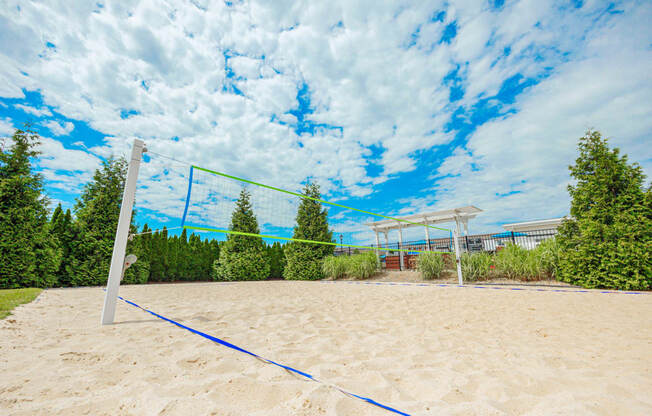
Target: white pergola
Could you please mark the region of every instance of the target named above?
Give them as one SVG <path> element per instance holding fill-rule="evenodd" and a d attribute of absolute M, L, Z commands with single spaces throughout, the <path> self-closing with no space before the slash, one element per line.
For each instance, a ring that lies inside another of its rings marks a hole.
<path fill-rule="evenodd" d="M 475 218 L 482 210 L 474 206 L 471 205 L 452 209 L 433 212 L 415 214 L 394 219 L 388 219 L 364 224 L 368 226 L 375 232 L 377 247 L 380 247 L 379 232 L 384 234 L 386 247 L 389 243 L 388 234 L 391 230 L 397 230 L 399 245 L 403 244 L 403 238 L 402 229 L 423 225 L 432 225 L 455 222 L 456 226 L 457 235 L 461 236 L 461 228 L 463 225 L 465 234 L 468 235 L 468 225 L 469 219 Z M 424 226 L 425 238 L 428 250 L 430 250 L 430 227 Z M 399 252 L 401 268 L 404 268 L 404 260 L 403 251 Z M 389 250 L 385 250 L 387 255 Z"/>

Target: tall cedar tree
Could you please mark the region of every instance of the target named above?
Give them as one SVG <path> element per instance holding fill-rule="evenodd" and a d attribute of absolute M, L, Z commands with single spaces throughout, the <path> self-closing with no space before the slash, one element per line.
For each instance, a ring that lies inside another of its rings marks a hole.
<path fill-rule="evenodd" d="M 265 246 L 261 238 L 233 234 L 229 234 L 226 241 L 222 245 L 219 258 L 214 265 L 214 277 L 219 280 L 263 280 L 267 278 L 270 270 L 269 259 L 265 252 Z M 259 234 L 259 227 L 250 202 L 251 194 L 244 188 L 241 192 L 231 219 L 230 230 L 249 233 Z"/>
<path fill-rule="evenodd" d="M 579 141 L 579 155 L 574 166 L 569 167 L 572 176 L 578 183 L 567 187 L 571 197 L 571 218 L 563 222 L 559 229 L 558 239 L 561 247 L 559 270 L 560 280 L 590 288 L 606 288 L 632 290 L 652 290 L 652 189 L 649 184 L 645 187 L 645 176 L 640 166 L 635 163 L 631 165 L 627 163 L 627 156 L 621 156 L 617 148 L 610 150 L 607 141 L 596 131 L 589 131 Z"/>
<path fill-rule="evenodd" d="M 147 247 L 147 239 L 142 236 L 135 236 L 127 242 L 127 254 L 135 254 L 138 261 L 125 271 L 123 283 L 128 284 L 142 284 L 148 282 L 150 274 L 150 265 Z M 130 234 L 137 234 L 137 227 L 132 224 L 130 228 Z"/>
<path fill-rule="evenodd" d="M 56 273 L 57 277 L 58 285 L 63 286 L 70 286 L 71 282 L 70 278 L 71 248 L 75 238 L 75 234 L 73 228 L 73 223 L 70 209 L 67 209 L 64 214 L 61 204 L 59 204 L 52 215 L 51 222 L 51 231 L 58 241 L 62 256 L 60 265 Z"/>
<path fill-rule="evenodd" d="M 127 170 L 127 161 L 123 158 L 108 158 L 94 173 L 93 180 L 86 185 L 74 208 L 76 219 L 75 227 L 77 232 L 77 237 L 71 249 L 72 257 L 70 268 L 70 277 L 72 285 L 102 285 L 106 283 L 121 204 L 123 191 Z M 137 262 L 130 273 L 134 273 L 136 269 L 142 267 L 143 263 Z M 131 230 L 135 229 L 132 224 Z"/>
<path fill-rule="evenodd" d="M 286 245 L 285 252 L 286 264 L 283 271 L 284 279 L 301 280 L 315 280 L 323 278 L 322 266 L 324 258 L 333 254 L 334 247 L 330 245 L 291 242 Z M 322 209 L 322 204 L 314 199 L 321 199 L 320 188 L 316 183 L 308 183 L 304 189 L 303 194 L 313 199 L 304 198 L 300 203 L 296 219 L 297 225 L 294 229 L 293 238 L 317 241 L 332 242 L 332 232 L 329 228 L 326 208 Z"/>
<path fill-rule="evenodd" d="M 150 268 L 150 281 L 155 281 L 159 282 L 168 280 L 168 243 L 167 228 L 163 227 L 162 231 L 156 231 L 152 236 L 150 251 L 150 259 L 151 263 Z"/>
<path fill-rule="evenodd" d="M 277 279 L 283 278 L 283 270 L 285 266 L 285 258 L 283 246 L 279 242 L 275 242 L 267 248 L 269 259 L 270 257 L 270 278 Z"/>
<path fill-rule="evenodd" d="M 40 152 L 35 149 L 39 142 L 39 136 L 28 128 L 24 130 L 17 129 L 11 139 L 11 144 L 6 151 L 3 147 L 0 151 L 0 260 L 0 288 L 36 287 L 49 287 L 56 284 L 56 272 L 60 263 L 61 255 L 56 239 L 50 232 L 50 225 L 48 219 L 48 201 L 43 192 L 43 181 L 40 175 L 32 172 L 30 159 L 38 156 Z"/>

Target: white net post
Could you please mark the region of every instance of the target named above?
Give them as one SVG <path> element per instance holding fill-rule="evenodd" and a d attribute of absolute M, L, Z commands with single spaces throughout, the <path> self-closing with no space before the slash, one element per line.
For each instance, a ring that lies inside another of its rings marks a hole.
<path fill-rule="evenodd" d="M 461 265 L 461 260 L 459 244 L 459 234 L 457 228 L 453 230 L 454 240 L 454 245 L 456 260 L 456 265 L 458 280 L 459 285 L 463 285 L 463 279 Z"/>
<path fill-rule="evenodd" d="M 124 268 L 127 241 L 130 227 L 139 169 L 142 156 L 142 153 L 146 151 L 143 141 L 136 139 L 134 141 L 128 168 L 116 233 L 113 250 L 102 313 L 101 321 L 103 325 L 112 324 L 114 320 L 118 291 Z"/>

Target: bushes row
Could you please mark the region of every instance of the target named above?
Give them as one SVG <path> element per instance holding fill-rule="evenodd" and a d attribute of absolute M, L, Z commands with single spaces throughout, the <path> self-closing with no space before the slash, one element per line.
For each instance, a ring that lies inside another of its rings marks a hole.
<path fill-rule="evenodd" d="M 494 274 L 500 277 L 517 280 L 531 281 L 549 279 L 555 279 L 559 256 L 559 250 L 558 245 L 555 239 L 550 239 L 542 242 L 533 250 L 527 250 L 519 246 L 511 244 L 500 251 L 495 255 L 495 265 Z"/>
<path fill-rule="evenodd" d="M 325 277 L 333 279 L 337 279 L 346 277 L 358 279 L 365 279 L 374 275 L 378 270 L 378 261 L 375 252 L 368 251 L 363 253 L 350 256 L 330 256 L 325 258 L 322 269 Z"/>
<path fill-rule="evenodd" d="M 464 253 L 461 257 L 461 263 L 462 273 L 465 281 L 472 281 L 485 280 L 491 278 L 506 278 L 516 280 L 532 281 L 556 278 L 559 259 L 559 246 L 555 239 L 549 239 L 542 242 L 533 250 L 527 250 L 517 245 L 511 244 L 502 249 L 495 254 L 485 252 L 475 253 Z M 439 253 L 422 253 L 418 258 L 417 268 L 424 279 L 431 279 L 440 278 L 446 269 L 454 269 L 453 261 L 447 262 L 447 256 Z"/>

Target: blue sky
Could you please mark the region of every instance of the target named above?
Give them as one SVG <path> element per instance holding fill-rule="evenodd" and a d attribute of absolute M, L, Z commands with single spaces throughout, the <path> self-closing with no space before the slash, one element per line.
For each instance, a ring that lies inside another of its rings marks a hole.
<path fill-rule="evenodd" d="M 652 6 L 646 1 L 492 1 L 481 2 L 431 1 L 397 2 L 225 2 L 195 1 L 162 5 L 155 1 L 86 3 L 68 2 L 9 2 L 0 12 L 0 135 L 5 136 L 28 120 L 43 137 L 42 155 L 35 165 L 44 176 L 51 201 L 69 207 L 104 157 L 127 154 L 134 137 L 143 139 L 151 151 L 224 172 L 296 191 L 307 178 L 320 182 L 327 198 L 371 211 L 398 216 L 475 204 L 485 212 L 471 223 L 471 231 L 499 230 L 502 223 L 556 217 L 568 214 L 568 166 L 575 159 L 577 139 L 590 127 L 600 130 L 650 174 L 652 165 L 652 48 Z M 188 167 L 152 155 L 142 172 L 138 200 L 139 224 L 176 226 L 182 213 Z"/>

